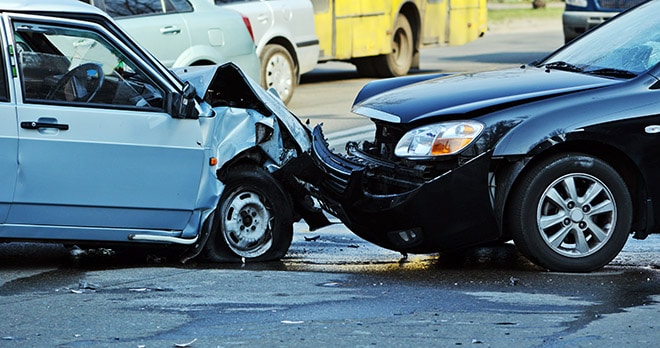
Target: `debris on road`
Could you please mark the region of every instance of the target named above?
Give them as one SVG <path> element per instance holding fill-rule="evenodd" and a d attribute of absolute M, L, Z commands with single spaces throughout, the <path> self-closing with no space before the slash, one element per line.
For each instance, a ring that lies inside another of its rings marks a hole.
<path fill-rule="evenodd" d="M 188 347 L 193 346 L 191 345 L 197 341 L 197 338 L 196 338 L 191 341 L 190 342 L 177 344 L 176 342 L 174 345 L 174 347 L 180 348 L 184 347 Z"/>

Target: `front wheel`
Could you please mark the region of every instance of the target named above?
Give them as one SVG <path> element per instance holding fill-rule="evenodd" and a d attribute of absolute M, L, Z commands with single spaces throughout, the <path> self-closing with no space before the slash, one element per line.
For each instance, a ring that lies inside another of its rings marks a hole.
<path fill-rule="evenodd" d="M 225 181 L 226 185 L 217 208 L 212 231 L 204 251 L 207 259 L 214 262 L 267 261 L 277 260 L 285 255 L 292 241 L 293 223 L 291 203 L 277 181 L 267 172 L 260 167 L 252 166 L 242 166 L 234 169 L 228 174 Z"/>
<path fill-rule="evenodd" d="M 602 267 L 616 257 L 623 247 L 631 230 L 632 218 L 632 204 L 630 195 L 623 179 L 611 166 L 599 159 L 584 154 L 570 153 L 551 157 L 537 164 L 524 176 L 513 191 L 507 213 L 509 225 L 515 244 L 524 255 L 539 265 L 554 271 L 575 272 L 589 272 Z"/>

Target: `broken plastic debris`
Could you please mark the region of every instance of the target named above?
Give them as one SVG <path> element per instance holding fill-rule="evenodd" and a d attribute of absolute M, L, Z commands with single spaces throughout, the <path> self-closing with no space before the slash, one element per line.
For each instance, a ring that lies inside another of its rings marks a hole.
<path fill-rule="evenodd" d="M 175 342 L 174 347 L 190 347 L 193 343 L 197 341 L 197 339 L 196 338 L 191 341 L 186 343 L 176 343 Z"/>
<path fill-rule="evenodd" d="M 85 251 L 81 249 L 81 248 L 76 245 L 74 245 L 70 250 L 70 255 L 75 257 L 80 255 L 85 254 Z"/>
<path fill-rule="evenodd" d="M 101 287 L 100 286 L 100 285 L 92 283 L 88 283 L 87 281 L 82 281 L 81 279 L 78 284 L 78 289 L 81 290 L 96 290 Z"/>
<path fill-rule="evenodd" d="M 305 322 L 303 321 L 296 321 L 285 320 L 281 321 L 281 323 L 286 324 L 301 324 Z"/>
<path fill-rule="evenodd" d="M 131 288 L 127 290 L 130 292 L 148 292 L 152 290 L 149 288 Z"/>

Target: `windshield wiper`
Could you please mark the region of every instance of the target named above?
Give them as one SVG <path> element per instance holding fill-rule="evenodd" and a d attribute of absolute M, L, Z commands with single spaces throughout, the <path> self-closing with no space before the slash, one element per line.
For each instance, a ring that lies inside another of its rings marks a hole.
<path fill-rule="evenodd" d="M 557 62 L 553 62 L 545 64 L 544 67 L 547 69 L 554 69 L 573 72 L 583 72 L 583 69 L 569 63 L 562 61 L 555 61 Z"/>
<path fill-rule="evenodd" d="M 632 78 L 637 76 L 637 74 L 630 71 L 620 69 L 608 68 L 601 68 L 603 69 L 598 69 L 587 71 L 584 72 L 591 74 L 609 76 L 613 77 L 628 78 Z"/>

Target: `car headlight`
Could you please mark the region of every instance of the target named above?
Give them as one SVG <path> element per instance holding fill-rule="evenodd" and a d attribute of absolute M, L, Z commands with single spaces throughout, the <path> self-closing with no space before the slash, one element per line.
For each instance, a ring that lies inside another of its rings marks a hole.
<path fill-rule="evenodd" d="M 469 145 L 482 131 L 484 127 L 482 123 L 471 120 L 465 120 L 461 121 L 452 121 L 428 125 L 416 128 L 406 133 L 397 144 L 395 150 L 395 155 L 401 157 L 429 157 L 455 154 Z"/>
<path fill-rule="evenodd" d="M 565 0 L 565 3 L 568 5 L 576 6 L 577 7 L 587 7 L 587 0 Z"/>

